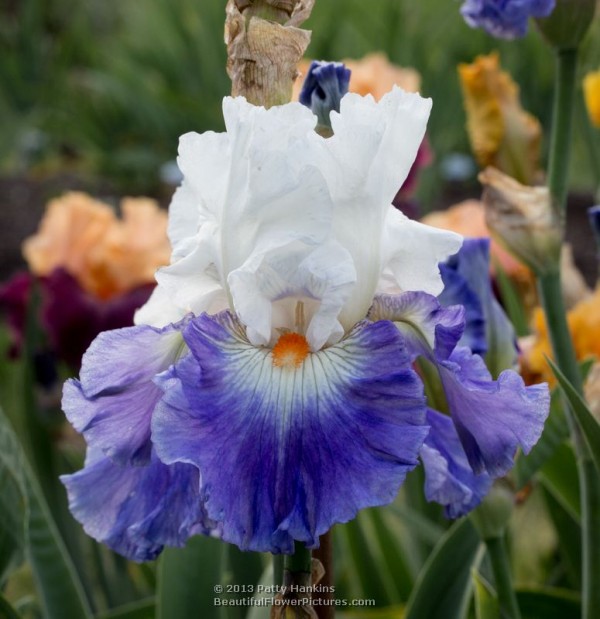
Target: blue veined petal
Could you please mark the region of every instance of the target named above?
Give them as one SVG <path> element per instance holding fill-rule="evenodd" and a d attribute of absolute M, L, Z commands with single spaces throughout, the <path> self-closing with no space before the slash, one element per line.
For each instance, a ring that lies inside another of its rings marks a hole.
<path fill-rule="evenodd" d="M 486 472 L 493 477 L 503 476 L 512 466 L 516 450 L 519 445 L 527 453 L 538 440 L 549 411 L 550 398 L 547 384 L 526 387 L 521 377 L 512 370 L 503 371 L 497 380 L 493 380 L 483 360 L 464 347 L 451 348 L 460 338 L 458 314 L 453 317 L 456 308 L 441 308 L 426 293 L 405 293 L 398 295 L 376 296 L 369 318 L 393 321 L 404 335 L 408 347 L 413 356 L 422 355 L 437 366 L 450 412 L 471 467 L 476 474 Z"/>
<path fill-rule="evenodd" d="M 79 380 L 68 380 L 64 387 L 62 405 L 67 417 L 77 431 L 81 432 L 90 446 L 101 450 L 116 462 L 138 464 L 146 463 L 150 456 L 150 418 L 163 392 L 151 382 L 155 375 L 167 369 L 180 355 L 185 345 L 181 332 L 185 321 L 159 329 L 144 325 L 104 332 L 96 338 L 84 356 Z"/>
<path fill-rule="evenodd" d="M 277 357 L 284 364 L 275 366 L 273 350 L 251 346 L 242 328 L 228 312 L 212 317 L 203 314 L 188 325 L 183 333 L 192 353 L 161 379 L 166 393 L 153 418 L 152 437 L 160 458 L 167 463 L 180 462 L 194 463 L 201 472 L 207 515 L 222 526 L 222 538 L 244 549 L 277 552 L 292 552 L 294 539 L 315 548 L 319 536 L 336 523 L 351 520 L 359 509 L 392 502 L 407 472 L 413 469 L 427 431 L 422 384 L 412 369 L 402 337 L 390 322 L 360 323 L 344 340 L 319 352 Z"/>
<path fill-rule="evenodd" d="M 482 359 L 465 348 L 457 347 L 448 360 L 437 363 L 452 418 L 472 469 L 477 473 L 486 472 L 493 477 L 503 476 L 512 466 L 518 446 L 527 454 L 539 439 L 549 411 L 550 398 L 547 383 L 527 387 L 516 372 L 509 370 L 502 372 L 497 380 L 493 380 Z"/>
<path fill-rule="evenodd" d="M 446 517 L 454 519 L 466 514 L 479 504 L 491 487 L 492 478 L 484 472 L 476 476 L 470 466 L 453 422 L 451 418 L 436 411 L 427 409 L 427 421 L 431 427 L 420 454 L 425 473 L 425 493 L 427 500 L 437 502 L 445 507 Z"/>
<path fill-rule="evenodd" d="M 488 353 L 494 357 L 488 360 L 497 368 L 506 369 L 514 366 L 517 359 L 516 337 L 513 326 L 495 297 L 492 289 L 489 275 L 490 257 L 490 240 L 483 238 L 466 239 L 460 251 L 440 267 L 445 287 L 438 300 L 444 305 L 462 304 L 466 311 L 466 328 L 460 344 L 469 348 L 476 354 Z"/>
<path fill-rule="evenodd" d="M 397 295 L 381 294 L 376 296 L 369 311 L 368 318 L 375 321 L 380 320 L 388 320 L 394 322 L 405 338 L 408 347 L 413 357 L 421 355 L 429 356 L 435 353 L 437 358 L 444 359 L 448 357 L 455 348 L 463 333 L 465 325 L 465 309 L 461 306 L 443 307 L 436 297 L 422 292 L 408 292 Z"/>
<path fill-rule="evenodd" d="M 153 453 L 145 466 L 119 465 L 95 450 L 89 450 L 85 468 L 75 474 L 62 476 L 61 480 L 67 489 L 70 510 L 83 527 L 87 534 L 133 561 L 146 561 L 155 559 L 165 546 L 183 546 L 191 535 L 210 532 L 210 524 L 203 509 L 200 494 L 199 472 L 196 467 L 183 464 L 165 466 Z"/>

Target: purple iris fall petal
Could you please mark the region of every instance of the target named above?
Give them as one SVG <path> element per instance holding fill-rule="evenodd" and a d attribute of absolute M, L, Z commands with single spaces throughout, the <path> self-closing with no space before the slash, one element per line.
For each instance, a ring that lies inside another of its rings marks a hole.
<path fill-rule="evenodd" d="M 556 0 L 465 0 L 461 8 L 461 13 L 469 26 L 476 28 L 482 28 L 491 35 L 499 38 L 512 39 L 524 36 L 527 32 L 529 17 L 547 17 L 554 9 Z"/>
<path fill-rule="evenodd" d="M 427 500 L 436 502 L 444 506 L 447 518 L 457 518 L 467 513 L 479 504 L 491 487 L 492 478 L 485 473 L 476 475 L 471 468 L 461 443 L 454 424 L 451 418 L 429 408 L 427 414 L 427 421 L 431 427 L 420 454 L 425 473 L 425 493 Z"/>
<path fill-rule="evenodd" d="M 473 353 L 483 355 L 489 352 L 488 362 L 500 370 L 514 367 L 517 360 L 517 348 L 514 328 L 493 292 L 489 275 L 490 261 L 490 240 L 485 238 L 466 239 L 459 252 L 440 265 L 440 269 L 445 287 L 443 293 L 438 298 L 443 305 L 454 305 L 459 304 L 465 306 L 465 331 L 459 345 L 468 347 Z"/>
<path fill-rule="evenodd" d="M 160 458 L 167 463 L 194 463 L 201 472 L 207 516 L 221 523 L 223 539 L 248 550 L 291 553 L 295 539 L 313 547 L 333 524 L 353 519 L 359 509 L 392 502 L 407 472 L 413 469 L 427 431 L 422 384 L 410 366 L 410 359 L 400 333 L 389 321 L 359 323 L 346 338 L 333 346 L 308 355 L 299 367 L 276 367 L 271 350 L 251 346 L 241 326 L 228 312 L 212 317 L 204 315 L 191 321 L 183 333 L 192 354 L 180 362 L 165 382 L 166 394 L 153 419 L 152 435 Z"/>
<path fill-rule="evenodd" d="M 442 308 L 437 300 L 424 293 L 405 293 L 398 295 L 378 295 L 370 312 L 370 318 L 393 321 L 405 336 L 407 344 L 413 355 L 425 357 L 437 366 L 451 416 L 472 469 L 477 474 L 484 472 L 495 478 L 503 475 L 512 467 L 516 451 L 519 446 L 527 453 L 540 437 L 549 409 L 549 392 L 546 384 L 526 387 L 521 377 L 512 370 L 503 371 L 497 380 L 493 380 L 482 358 L 463 347 L 455 347 L 462 333 L 458 328 L 458 321 L 451 320 L 454 307 Z"/>
<path fill-rule="evenodd" d="M 511 370 L 503 371 L 497 380 L 493 380 L 481 357 L 474 355 L 466 348 L 458 347 L 447 360 L 437 364 L 451 415 L 472 468 L 477 474 L 485 471 L 492 477 L 503 476 L 513 466 L 516 450 L 520 446 L 527 454 L 540 438 L 549 410 L 550 398 L 547 384 L 526 386 L 519 374 Z"/>
<path fill-rule="evenodd" d="M 87 534 L 133 561 L 146 561 L 155 559 L 165 546 L 183 546 L 191 535 L 210 532 L 211 524 L 206 518 L 199 492 L 199 473 L 195 467 L 183 464 L 165 466 L 154 454 L 145 466 L 118 465 L 96 450 L 89 450 L 85 468 L 75 474 L 62 476 L 61 481 L 66 486 L 71 510 L 76 519 L 82 523 Z"/>
<path fill-rule="evenodd" d="M 184 322 L 160 329 L 144 325 L 104 332 L 98 336 L 84 356 L 79 380 L 70 379 L 65 384 L 62 403 L 65 414 L 76 430 L 82 433 L 90 447 L 100 450 L 117 463 L 141 464 L 147 462 L 151 454 L 150 427 L 152 414 L 163 393 L 153 382 L 155 376 L 169 368 L 181 354 L 184 344 L 181 332 Z"/>

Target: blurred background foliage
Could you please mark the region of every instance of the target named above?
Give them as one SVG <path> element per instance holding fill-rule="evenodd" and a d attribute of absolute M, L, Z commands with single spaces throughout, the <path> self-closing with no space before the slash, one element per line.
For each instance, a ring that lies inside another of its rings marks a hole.
<path fill-rule="evenodd" d="M 108 181 L 119 193 L 157 193 L 163 164 L 175 158 L 178 137 L 187 131 L 221 130 L 221 98 L 229 92 L 229 80 L 224 70 L 226 54 L 223 38 L 224 0 L 127 0 L 117 3 L 99 3 L 92 0 L 8 0 L 0 6 L 0 117 L 0 171 L 5 174 L 31 172 L 41 175 L 67 170 Z M 444 193 L 444 160 L 450 153 L 469 153 L 460 88 L 456 70 L 457 63 L 471 61 L 479 54 L 498 49 L 504 66 L 521 86 L 524 107 L 549 126 L 552 68 L 551 54 L 534 28 L 524 40 L 504 43 L 465 26 L 456 3 L 437 0 L 378 0 L 367 3 L 361 0 L 326 0 L 317 3 L 307 26 L 314 31 L 308 56 L 332 60 L 360 57 L 376 50 L 384 51 L 395 64 L 417 68 L 423 79 L 422 92 L 435 100 L 429 133 L 437 161 L 423 176 L 419 193 L 425 211 L 436 207 Z M 579 130 L 573 159 L 574 187 L 586 191 L 592 189 L 592 175 L 582 134 Z M 597 21 L 583 51 L 582 73 L 600 64 L 600 25 Z M 582 111 L 581 122 L 587 122 Z"/>
<path fill-rule="evenodd" d="M 225 0 L 123 0 L 114 3 L 91 0 L 2 0 L 0 8 L 0 180 L 16 178 L 34 182 L 69 173 L 61 189 L 88 178 L 108 193 L 165 195 L 167 163 L 174 161 L 179 136 L 187 131 L 222 130 L 221 99 L 229 92 L 223 31 Z M 552 55 L 534 28 L 525 39 L 506 44 L 465 26 L 454 0 L 318 0 L 307 26 L 314 31 L 308 57 L 335 60 L 358 58 L 375 51 L 384 51 L 393 63 L 416 68 L 422 75 L 422 92 L 435 101 L 428 134 L 437 159 L 422 175 L 419 193 L 423 211 L 438 208 L 457 197 L 443 167 L 453 153 L 471 157 L 456 64 L 498 49 L 504 66 L 520 86 L 523 106 L 549 128 L 552 91 Z M 39 599 L 31 596 L 34 578 L 41 590 L 53 590 L 58 555 L 67 573 L 72 562 L 85 593 L 81 596 L 99 618 L 153 617 L 155 604 L 161 610 L 165 599 L 181 608 L 210 608 L 206 599 L 213 588 L 185 587 L 190 577 L 200 578 L 188 565 L 207 565 L 215 582 L 255 583 L 268 561 L 202 537 L 193 540 L 183 553 L 167 551 L 161 569 L 172 578 L 162 580 L 155 564 L 132 565 L 86 537 L 67 512 L 64 496 L 55 476 L 42 478 L 42 492 L 23 502 L 29 508 L 46 502 L 57 520 L 58 532 L 45 529 L 43 516 L 31 525 L 39 552 L 51 560 L 21 567 L 0 594 L 0 614 L 3 618 L 2 595 L 17 602 L 22 617 L 37 619 L 42 615 Z M 401 617 L 400 607 L 420 608 L 421 574 L 425 569 L 446 601 L 444 619 L 469 602 L 472 589 L 480 590 L 480 581 L 472 582 L 471 567 L 490 579 L 490 568 L 472 529 L 445 521 L 438 506 L 425 503 L 419 469 L 409 477 L 396 503 L 382 510 L 366 510 L 352 523 L 336 529 L 339 596 L 372 598 L 383 611 L 347 614 L 350 619 Z M 521 491 L 510 531 L 513 566 L 524 618 L 543 616 L 526 610 L 546 603 L 545 619 L 577 616 L 581 533 L 574 451 L 565 443 L 565 421 L 554 411 L 546 441 L 516 467 L 515 488 Z M 0 363 L 0 402 L 24 446 L 24 454 L 41 470 L 64 472 L 80 467 L 81 447 L 69 436 L 57 450 L 47 442 L 62 419 L 58 406 L 59 393 L 32 392 L 32 355 L 11 363 Z M 595 185 L 584 139 L 587 119 L 581 106 L 577 114 L 572 188 L 591 195 Z M 38 223 L 32 201 L 18 194 L 0 227 L 6 238 L 27 235 Z M 600 19 L 596 21 L 582 51 L 581 75 L 600 66 Z M 16 534 L 16 541 L 0 539 L 0 590 L 10 567 L 2 563 L 7 543 L 25 544 Z M 478 196 L 475 164 L 459 191 Z M 32 211 L 31 219 L 19 228 L 10 226 L 18 211 Z M 160 617 L 184 617 L 186 611 L 169 607 Z M 15 479 L 15 494 L 27 494 L 27 480 Z M 6 432 L 0 438 L 16 452 L 17 440 Z M 9 348 L 6 331 L 0 328 L 0 352 Z M 453 587 L 438 577 L 443 572 L 461 582 Z M 0 450 L 0 465 L 10 461 L 8 449 Z M 205 619 L 224 619 L 214 607 Z M 251 611 L 248 619 L 264 619 L 265 613 Z M 241 619 L 242 613 L 230 608 L 229 618 Z M 35 438 L 46 441 L 36 453 Z M 0 184 L 0 204 L 8 194 Z M 0 504 L 0 516 L 13 513 Z M 27 341 L 39 336 L 30 327 Z M 24 506 L 11 499 L 11 509 Z M 428 559 L 435 547 L 437 560 Z M 530 484 L 535 474 L 541 483 Z"/>

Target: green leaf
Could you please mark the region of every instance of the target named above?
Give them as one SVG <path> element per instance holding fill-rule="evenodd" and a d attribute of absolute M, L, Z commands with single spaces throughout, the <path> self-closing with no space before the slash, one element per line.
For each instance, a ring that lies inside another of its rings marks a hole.
<path fill-rule="evenodd" d="M 553 456 L 546 462 L 540 472 L 540 477 L 544 485 L 569 513 L 577 523 L 581 521 L 581 515 L 579 481 L 575 454 L 570 444 L 564 442 L 555 452 Z"/>
<path fill-rule="evenodd" d="M 204 619 L 216 619 L 220 617 L 222 608 L 214 603 L 215 598 L 229 599 L 226 591 L 221 592 L 214 590 L 218 587 L 223 587 L 223 573 L 226 549 L 226 544 L 219 540 L 204 536 L 197 536 L 190 539 L 185 548 L 168 548 L 164 550 L 160 560 L 158 576 L 157 619 L 166 619 L 194 617 L 200 616 Z"/>
<path fill-rule="evenodd" d="M 21 619 L 21 617 L 9 602 L 4 597 L 0 592 L 0 619 Z"/>
<path fill-rule="evenodd" d="M 517 599 L 522 615 L 522 619 L 579 619 L 581 616 L 581 605 L 578 595 L 571 591 L 562 589 L 538 589 L 532 588 L 517 591 Z"/>
<path fill-rule="evenodd" d="M 561 561 L 564 567 L 564 571 L 570 584 L 577 589 L 581 587 L 582 546 L 581 543 L 582 537 L 580 524 L 572 515 L 555 497 L 552 492 L 544 487 L 544 496 L 549 514 L 556 531 Z"/>
<path fill-rule="evenodd" d="M 408 599 L 414 579 L 413 570 L 409 564 L 403 546 L 403 537 L 405 532 L 399 530 L 396 522 L 400 519 L 386 507 L 363 510 L 353 522 L 335 529 L 334 537 L 337 542 L 341 539 L 343 547 L 342 560 L 338 556 L 337 567 L 346 569 L 346 577 L 352 580 L 348 589 L 348 595 L 354 597 L 358 596 L 375 600 L 378 608 L 399 603 Z M 346 594 L 342 585 L 339 595 Z"/>
<path fill-rule="evenodd" d="M 474 585 L 475 599 L 475 611 L 477 619 L 500 619 L 500 606 L 495 592 L 489 583 L 474 569 L 472 575 Z"/>
<path fill-rule="evenodd" d="M 342 536 L 347 545 L 348 555 L 348 561 L 351 561 L 355 574 L 355 579 L 358 585 L 358 589 L 353 589 L 357 597 L 375 599 L 377 607 L 388 606 L 391 602 L 389 593 L 381 577 L 380 563 L 373 555 L 374 545 L 363 527 L 363 513 L 357 518 L 336 529 L 336 535 Z"/>
<path fill-rule="evenodd" d="M 529 334 L 528 320 L 524 308 L 522 298 L 512 281 L 507 275 L 498 260 L 493 260 L 494 269 L 496 276 L 496 281 L 499 286 L 502 302 L 508 316 L 515 329 L 516 335 L 519 337 L 525 336 Z"/>
<path fill-rule="evenodd" d="M 239 586 L 239 591 L 230 593 L 229 599 L 241 599 L 250 597 L 254 592 L 264 570 L 263 557 L 260 553 L 254 552 L 246 552 L 239 550 L 234 544 L 226 544 L 226 552 L 225 563 L 223 567 L 223 574 L 222 585 L 226 586 L 229 584 Z M 247 607 L 241 605 L 227 608 L 227 619 L 244 619 L 247 612 Z"/>
<path fill-rule="evenodd" d="M 15 436 L 7 420 L 3 417 L 0 425 L 0 584 L 15 566 L 22 561 L 25 546 L 27 514 L 28 510 L 26 482 L 23 473 L 23 456 Z"/>
<path fill-rule="evenodd" d="M 402 504 L 395 503 L 383 509 L 387 512 L 394 515 L 407 526 L 411 528 L 411 532 L 427 544 L 433 547 L 437 544 L 445 532 L 443 528 L 419 511 Z"/>
<path fill-rule="evenodd" d="M 391 598 L 394 603 L 408 600 L 414 582 L 413 575 L 404 552 L 401 540 L 394 533 L 393 525 L 390 521 L 394 516 L 384 507 L 365 511 L 365 517 L 370 518 L 373 529 L 373 539 L 381 554 L 380 573 L 387 579 L 391 580 L 390 587 L 392 591 Z"/>
<path fill-rule="evenodd" d="M 553 363 L 551 359 L 547 359 L 560 385 L 568 400 L 571 409 L 578 423 L 595 464 L 598 471 L 600 474 L 600 425 L 591 412 L 585 402 L 559 368 Z"/>
<path fill-rule="evenodd" d="M 253 596 L 254 600 L 262 600 L 275 597 L 276 593 L 276 589 L 273 588 L 274 586 L 273 561 L 271 561 L 265 569 L 259 581 L 259 586 L 257 591 Z M 270 619 L 270 606 L 265 603 L 264 605 L 258 602 L 249 609 L 246 619 Z"/>
<path fill-rule="evenodd" d="M 155 606 L 155 599 L 154 597 L 125 605 L 111 610 L 111 611 L 98 615 L 96 619 L 154 619 L 156 607 Z"/>
<path fill-rule="evenodd" d="M 408 603 L 405 619 L 461 619 L 465 616 L 472 590 L 471 569 L 477 558 L 481 545 L 480 539 L 469 519 L 465 518 L 455 522 L 438 544 L 426 563 Z"/>
<path fill-rule="evenodd" d="M 12 461 L 19 464 L 21 483 L 24 487 L 26 509 L 24 520 L 26 526 L 25 537 L 27 554 L 48 619 L 86 619 L 92 616 L 81 586 L 61 537 L 53 520 L 39 485 L 21 451 L 16 437 L 6 417 L 0 410 L 0 438 L 2 445 L 12 457 Z M 3 468 L 8 468 L 11 461 L 3 457 L 0 461 Z"/>
<path fill-rule="evenodd" d="M 335 614 L 336 619 L 339 615 L 339 619 L 404 619 L 404 608 L 401 606 L 391 606 L 383 608 L 374 608 L 356 609 Z"/>

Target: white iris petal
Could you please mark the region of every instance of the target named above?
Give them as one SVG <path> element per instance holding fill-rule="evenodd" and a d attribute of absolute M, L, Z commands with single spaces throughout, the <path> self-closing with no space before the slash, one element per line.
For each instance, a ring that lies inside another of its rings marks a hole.
<path fill-rule="evenodd" d="M 246 327 L 253 345 L 273 345 L 282 329 L 303 332 L 313 351 L 336 342 L 366 315 L 379 285 L 385 281 L 386 289 L 421 290 L 436 294 L 442 286 L 437 263 L 458 250 L 461 237 L 411 222 L 392 208 L 391 201 L 409 172 L 425 132 L 432 101 L 395 89 L 376 103 L 372 97 L 344 96 L 339 114 L 332 114 L 333 137 L 325 140 L 314 131 L 316 119 L 306 107 L 294 103 L 266 110 L 249 104 L 242 98 L 225 98 L 223 107 L 227 133 L 186 134 L 181 138 L 179 164 L 185 179 L 171 206 L 169 233 L 173 246 L 172 264 L 156 274 L 162 292 L 156 294 L 137 317 L 156 322 L 160 304 L 177 306 L 181 312 L 215 312 L 228 302 Z M 302 325 L 297 324 L 297 308 L 304 309 Z"/>

